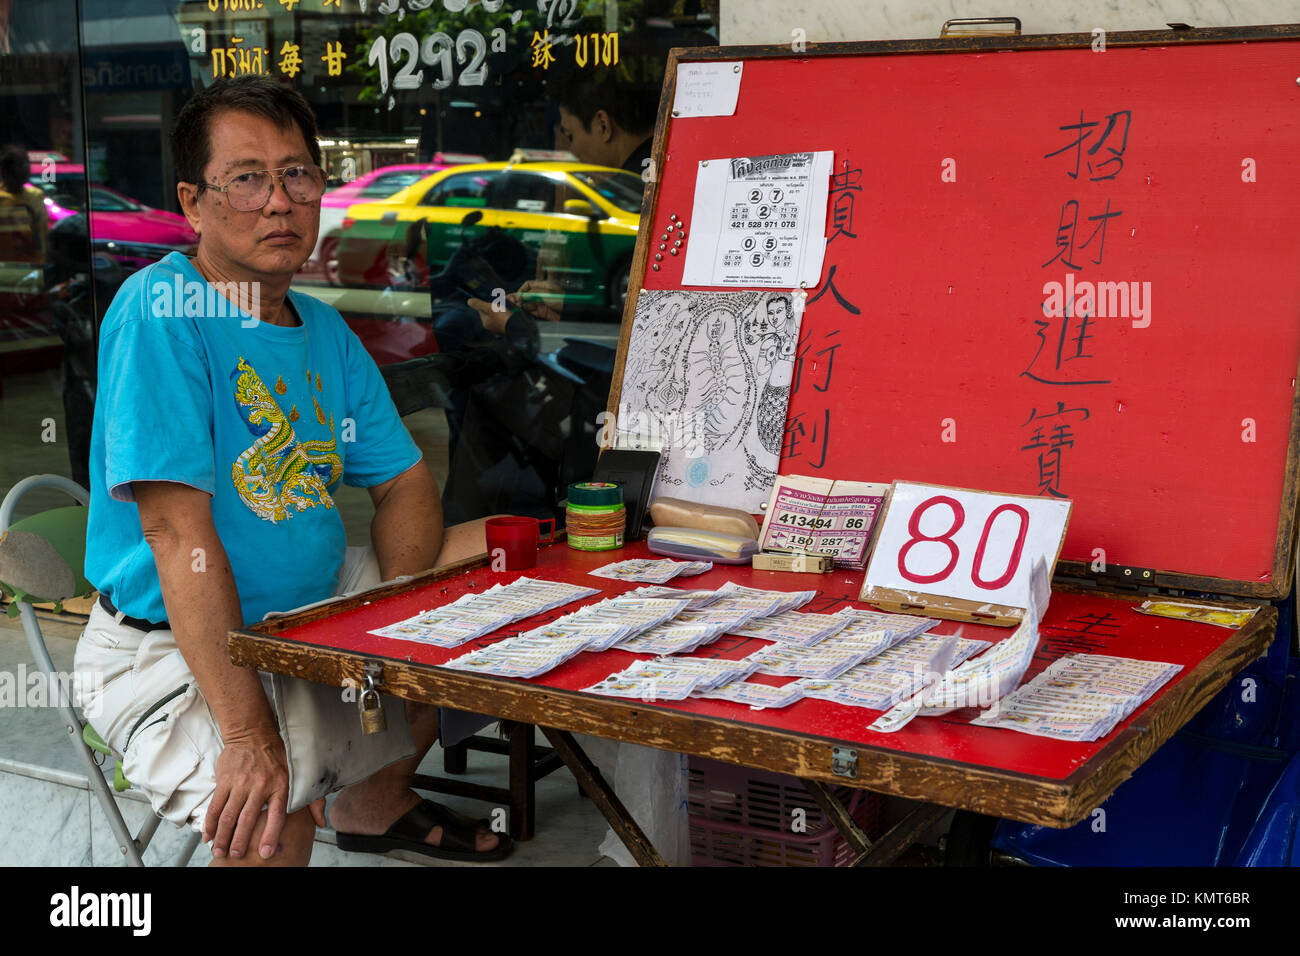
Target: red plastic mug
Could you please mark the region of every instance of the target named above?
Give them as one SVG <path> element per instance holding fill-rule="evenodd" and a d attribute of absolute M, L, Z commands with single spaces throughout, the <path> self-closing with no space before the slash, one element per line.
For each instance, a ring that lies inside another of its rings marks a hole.
<path fill-rule="evenodd" d="M 545 543 L 554 543 L 555 520 L 520 516 L 491 517 L 485 521 L 485 537 L 492 570 L 520 570 L 536 566 L 542 524 L 550 525 Z"/>

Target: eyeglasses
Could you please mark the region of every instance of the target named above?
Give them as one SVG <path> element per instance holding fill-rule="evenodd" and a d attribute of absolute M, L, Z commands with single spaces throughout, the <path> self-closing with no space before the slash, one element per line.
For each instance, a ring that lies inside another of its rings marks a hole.
<path fill-rule="evenodd" d="M 255 211 L 265 206 L 272 194 L 277 180 L 283 185 L 291 200 L 301 204 L 312 203 L 319 199 L 324 191 L 325 179 L 323 171 L 316 165 L 296 165 L 281 168 L 260 170 L 238 174 L 221 186 L 208 183 L 198 183 L 200 189 L 206 188 L 224 193 L 232 208 L 241 211 Z"/>

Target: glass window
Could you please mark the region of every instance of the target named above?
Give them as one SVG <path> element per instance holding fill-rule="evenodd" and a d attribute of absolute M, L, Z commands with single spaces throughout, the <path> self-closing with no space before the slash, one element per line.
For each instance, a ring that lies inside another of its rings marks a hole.
<path fill-rule="evenodd" d="M 104 187 L 92 186 L 90 190 L 91 211 L 106 212 L 124 212 L 141 211 L 145 209 L 140 203 Z"/>
<path fill-rule="evenodd" d="M 0 443 L 3 481 L 17 480 L 12 468 L 61 472 L 60 455 L 82 476 L 91 417 L 97 321 L 130 274 L 174 250 L 193 256 L 200 241 L 180 212 L 169 139 L 175 118 L 189 97 L 223 77 L 254 73 L 272 75 L 301 92 L 315 113 L 327 189 L 320 203 L 318 239 L 292 286 L 336 308 L 380 368 L 441 489 L 448 523 L 498 512 L 557 516 L 568 481 L 589 478 L 596 451 L 592 424 L 609 388 L 609 376 L 587 362 L 580 385 L 556 373 L 571 338 L 614 359 L 644 186 L 638 176 L 617 170 L 626 156 L 578 156 L 561 130 L 559 100 L 577 82 L 604 77 L 606 106 L 623 114 L 629 151 L 648 145 L 669 49 L 717 42 L 704 0 L 387 0 L 362 4 L 329 0 L 60 0 L 13 4 L 10 17 L 7 48 L 0 47 L 0 145 L 18 143 L 31 155 L 30 194 L 48 217 L 48 256 L 39 264 L 18 248 L 0 268 L 0 365 L 6 397 L 32 382 L 69 402 L 67 443 L 41 443 L 25 459 Z M 365 543 L 372 506 L 365 491 L 341 487 L 337 500 L 352 544 Z M 470 304 L 518 293 L 528 307 L 482 312 Z M 82 334 L 72 346 L 60 309 L 80 309 Z"/>
<path fill-rule="evenodd" d="M 490 204 L 493 208 L 515 212 L 552 213 L 563 210 L 563 200 L 575 195 L 562 178 L 523 172 L 511 172 L 501 177 L 491 195 Z"/>
<path fill-rule="evenodd" d="M 583 183 L 620 210 L 640 214 L 644 188 L 644 183 L 639 176 L 627 172 L 611 171 L 577 171 L 573 173 L 574 177 Z"/>
<path fill-rule="evenodd" d="M 473 208 L 479 208 L 488 206 L 489 189 L 497 177 L 495 173 L 474 172 L 452 175 L 430 189 L 420 201 L 420 205 L 429 206 L 449 206 Z"/>
<path fill-rule="evenodd" d="M 360 191 L 360 197 L 364 199 L 386 198 L 426 177 L 428 172 L 415 170 L 379 175 Z"/>

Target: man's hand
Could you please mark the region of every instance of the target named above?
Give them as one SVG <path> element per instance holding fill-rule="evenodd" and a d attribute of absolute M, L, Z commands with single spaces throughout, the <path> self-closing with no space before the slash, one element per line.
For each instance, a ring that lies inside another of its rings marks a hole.
<path fill-rule="evenodd" d="M 562 317 L 564 295 L 562 289 L 551 280 L 529 280 L 522 284 L 517 292 L 507 295 L 506 300 L 517 307 L 522 308 L 536 318 L 554 322 L 560 321 Z"/>
<path fill-rule="evenodd" d="M 558 285 L 548 280 L 529 280 L 521 285 L 519 290 L 504 297 L 510 308 L 498 309 L 494 304 L 478 298 L 470 298 L 467 304 L 477 312 L 484 328 L 495 335 L 504 335 L 509 318 L 515 309 L 521 309 L 536 319 L 558 323 L 562 318 L 564 294 Z"/>
<path fill-rule="evenodd" d="M 278 733 L 268 734 L 251 734 L 246 737 L 226 740 L 225 746 L 216 763 L 216 787 L 203 827 L 203 842 L 211 840 L 213 857 L 223 857 L 228 851 L 233 858 L 242 858 L 246 853 L 254 828 L 265 804 L 267 811 L 267 822 L 262 831 L 258 851 L 263 860 L 269 858 L 276 852 L 286 817 L 289 777 L 284 743 Z"/>
<path fill-rule="evenodd" d="M 467 304 L 478 313 L 483 328 L 494 335 L 501 336 L 505 334 L 506 326 L 513 309 L 495 309 L 491 303 L 478 298 L 469 298 Z"/>

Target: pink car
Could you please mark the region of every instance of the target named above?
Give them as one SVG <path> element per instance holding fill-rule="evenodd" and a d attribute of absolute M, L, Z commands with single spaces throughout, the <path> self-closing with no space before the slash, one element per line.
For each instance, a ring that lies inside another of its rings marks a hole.
<path fill-rule="evenodd" d="M 193 255 L 198 239 L 183 216 L 150 207 L 107 187 L 92 183 L 89 187 L 92 242 L 96 251 L 109 254 L 128 271 L 134 271 L 159 259 L 173 250 Z M 87 189 L 83 167 L 78 164 L 57 163 L 54 167 L 53 182 L 45 182 L 40 173 L 34 171 L 29 181 L 44 192 L 51 227 L 82 209 Z"/>

